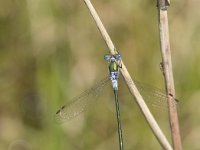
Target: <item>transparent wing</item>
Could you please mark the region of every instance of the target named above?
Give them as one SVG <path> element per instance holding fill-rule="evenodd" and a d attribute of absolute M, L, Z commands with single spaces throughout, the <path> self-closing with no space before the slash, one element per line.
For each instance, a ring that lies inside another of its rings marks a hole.
<path fill-rule="evenodd" d="M 108 76 L 94 85 L 93 87 L 85 91 L 81 94 L 73 99 L 71 103 L 64 105 L 56 112 L 56 114 L 55 118 L 57 122 L 61 122 L 66 120 L 70 120 L 77 116 L 84 111 L 85 111 L 88 106 L 97 99 L 97 97 L 110 80 L 109 76 Z M 167 102 L 167 98 L 165 93 L 161 89 L 151 86 L 145 84 L 134 80 L 134 82 L 141 93 L 142 96 L 147 103 L 154 107 L 156 107 L 162 109 L 167 110 L 167 106 L 168 106 Z M 176 98 L 173 105 L 176 106 L 177 102 Z"/>
<path fill-rule="evenodd" d="M 135 81 L 134 82 L 138 89 L 141 93 L 142 97 L 144 98 L 146 102 L 155 107 L 156 107 L 167 110 L 168 106 L 167 97 L 163 90 L 160 89 L 152 86 L 147 85 L 138 81 L 133 80 Z M 174 108 L 177 104 L 178 100 L 176 99 L 175 98 L 173 105 L 174 103 Z"/>
<path fill-rule="evenodd" d="M 95 101 L 100 92 L 101 92 L 110 79 L 111 78 L 107 77 L 97 83 L 91 88 L 85 91 L 81 94 L 73 99 L 71 103 L 69 104 L 63 105 L 56 113 L 56 114 L 55 118 L 57 122 L 61 122 L 63 121 L 72 119 L 77 116 L 81 113 L 94 101 Z"/>

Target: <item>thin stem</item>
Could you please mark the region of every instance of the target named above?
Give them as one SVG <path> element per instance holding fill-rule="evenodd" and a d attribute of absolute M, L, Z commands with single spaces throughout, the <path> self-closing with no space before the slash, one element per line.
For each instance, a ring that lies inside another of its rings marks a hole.
<path fill-rule="evenodd" d="M 175 92 L 173 75 L 172 66 L 171 55 L 169 37 L 168 25 L 167 6 L 166 9 L 160 9 L 159 5 L 158 7 L 158 19 L 159 23 L 160 41 L 161 50 L 162 60 L 162 64 L 163 72 L 165 80 L 166 91 L 168 99 L 169 113 L 170 125 L 171 129 L 171 133 L 172 137 L 173 145 L 174 150 L 182 150 L 181 137 L 180 138 L 179 124 L 176 105 L 174 105 L 175 97 Z M 162 0 L 158 0 L 158 5 L 160 2 Z"/>
<path fill-rule="evenodd" d="M 129 89 L 129 90 L 134 97 L 139 107 L 152 130 L 154 134 L 163 148 L 167 150 L 172 150 L 172 148 L 168 141 L 155 120 L 149 109 L 145 103 L 142 97 L 134 83 L 126 67 L 122 61 L 122 67 L 120 70 Z M 117 53 L 116 49 L 108 34 L 99 17 L 92 4 L 91 4 L 90 0 L 84 0 L 84 1 L 90 12 L 92 16 L 95 21 L 98 28 L 101 34 L 109 49 L 110 53 L 114 55 L 115 54 Z"/>

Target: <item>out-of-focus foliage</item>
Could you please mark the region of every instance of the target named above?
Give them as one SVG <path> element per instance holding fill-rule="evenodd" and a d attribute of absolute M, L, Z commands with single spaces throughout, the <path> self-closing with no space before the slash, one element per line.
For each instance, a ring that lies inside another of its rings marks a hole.
<path fill-rule="evenodd" d="M 101 93 L 97 102 L 83 114 L 71 121 L 63 124 L 57 124 L 54 120 L 54 114 L 61 105 L 91 86 L 108 74 L 107 64 L 103 59 L 103 55 L 108 52 L 107 48 L 82 0 L 5 0 L 0 2 L 0 149 L 19 150 L 113 150 L 118 149 L 114 103 L 112 91 L 107 90 Z M 143 82 L 159 87 L 163 87 L 163 77 L 158 65 L 161 61 L 159 46 L 159 40 L 156 1 L 128 0 L 121 1 L 111 0 L 92 0 L 94 5 L 118 50 L 122 55 L 124 61 L 133 77 Z M 180 125 L 183 145 L 184 149 L 193 150 L 200 149 L 199 141 L 200 137 L 199 119 L 200 111 L 199 107 L 200 91 L 200 52 L 199 48 L 200 34 L 200 1 L 194 0 L 177 0 L 172 2 L 169 11 L 169 26 L 174 74 L 177 96 L 180 101 L 179 106 Z M 142 116 L 133 99 L 126 97 L 128 91 L 125 86 L 120 86 L 121 102 L 121 112 L 125 149 L 162 149 Z M 155 112 L 156 117 L 167 136 L 170 140 L 169 124 L 165 113 L 160 106 Z"/>

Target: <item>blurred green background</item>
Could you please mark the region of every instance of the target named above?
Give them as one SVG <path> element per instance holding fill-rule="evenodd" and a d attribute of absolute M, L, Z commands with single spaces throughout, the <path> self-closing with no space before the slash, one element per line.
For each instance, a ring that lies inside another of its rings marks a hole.
<path fill-rule="evenodd" d="M 113 94 L 109 85 L 99 96 L 98 100 L 84 113 L 69 122 L 58 124 L 54 121 L 54 114 L 62 104 L 69 102 L 72 98 L 93 85 L 108 74 L 108 65 L 103 59 L 104 54 L 109 52 L 84 3 L 80 0 L 27 0 L 2 0 L 0 4 L 0 150 L 8 150 L 118 150 L 118 141 Z M 128 0 L 121 1 L 111 0 L 104 0 L 96 1 L 92 1 L 115 45 L 121 54 L 126 65 L 133 78 L 145 83 L 158 87 L 163 87 L 163 78 L 159 66 L 161 59 L 159 47 L 159 39 L 156 1 Z M 177 0 L 172 2 L 169 11 L 169 25 L 175 83 L 177 96 L 180 101 L 178 105 L 181 134 L 184 149 L 193 150 L 200 149 L 199 139 L 200 139 L 199 117 L 200 93 L 200 53 L 199 49 L 200 33 L 200 13 L 199 9 L 200 1 L 196 0 Z M 140 149 L 162 149 L 142 116 L 133 99 L 128 98 L 128 89 L 120 81 L 121 111 L 125 150 Z M 160 103 L 160 107 L 152 110 L 169 140 L 170 136 L 167 114 Z"/>

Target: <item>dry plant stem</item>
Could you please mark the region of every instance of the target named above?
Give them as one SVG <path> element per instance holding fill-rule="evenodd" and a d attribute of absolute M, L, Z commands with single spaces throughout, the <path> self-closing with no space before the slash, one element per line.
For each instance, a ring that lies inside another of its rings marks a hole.
<path fill-rule="evenodd" d="M 143 114 L 148 123 L 152 130 L 154 134 L 163 148 L 167 150 L 172 150 L 172 148 L 165 136 L 159 127 L 153 116 L 145 103 L 141 95 L 135 85 L 123 62 L 122 63 L 122 67 L 121 72 L 131 93 L 135 98 L 137 103 Z M 84 0 L 85 4 L 86 4 L 100 31 L 109 49 L 111 54 L 115 54 L 116 52 L 116 51 L 115 47 L 108 34 L 99 17 L 91 3 L 90 0 Z"/>
<path fill-rule="evenodd" d="M 173 146 L 174 150 L 182 150 L 181 140 L 179 128 L 179 124 L 178 120 L 177 109 L 175 105 L 174 104 L 175 92 L 173 75 L 172 68 L 171 56 L 170 47 L 169 37 L 168 24 L 167 10 L 162 10 L 158 9 L 158 13 L 159 13 L 158 17 L 159 21 L 160 41 L 162 58 L 163 73 L 165 78 L 166 91 L 168 96 L 169 115 L 170 121 L 171 132 L 172 136 Z"/>

